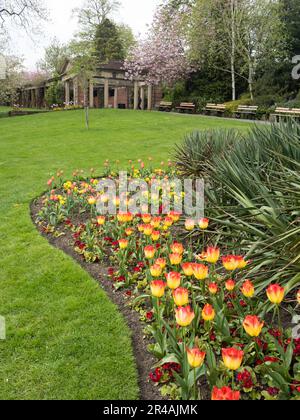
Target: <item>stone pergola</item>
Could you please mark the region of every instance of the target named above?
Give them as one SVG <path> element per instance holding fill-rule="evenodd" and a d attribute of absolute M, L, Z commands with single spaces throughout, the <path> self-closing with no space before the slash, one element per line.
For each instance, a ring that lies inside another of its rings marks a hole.
<path fill-rule="evenodd" d="M 143 80 L 135 80 L 133 81 L 126 79 L 122 61 L 112 61 L 107 64 L 99 65 L 94 75 L 89 82 L 89 106 L 92 108 L 122 108 L 138 110 L 139 109 L 146 109 L 150 110 L 154 109 L 156 104 L 160 102 L 162 98 L 162 89 L 157 86 L 147 85 Z M 77 106 L 83 106 L 83 90 L 77 74 L 72 73 L 72 68 L 71 63 L 67 61 L 63 67 L 62 74 L 59 78 L 46 80 L 37 86 L 30 85 L 23 87 L 20 93 L 20 105 L 25 107 L 40 108 L 47 107 L 45 97 L 48 88 L 54 80 L 60 80 L 64 87 L 64 101 L 66 105 L 72 103 Z"/>
<path fill-rule="evenodd" d="M 89 106 L 92 108 L 96 107 L 113 108 L 118 108 L 123 105 L 126 108 L 132 108 L 136 110 L 146 108 L 146 101 L 148 110 L 152 110 L 156 99 L 159 95 L 159 101 L 161 98 L 161 90 L 151 85 L 147 85 L 142 81 L 138 80 L 132 81 L 125 79 L 125 70 L 122 68 L 123 62 L 113 61 L 99 67 L 95 76 L 89 81 Z M 73 101 L 75 105 L 80 105 L 83 101 L 83 96 L 77 76 L 68 72 L 68 67 L 62 79 L 65 87 L 65 102 L 69 103 Z M 102 101 L 102 106 L 99 105 Z M 113 97 L 111 93 L 113 90 Z"/>

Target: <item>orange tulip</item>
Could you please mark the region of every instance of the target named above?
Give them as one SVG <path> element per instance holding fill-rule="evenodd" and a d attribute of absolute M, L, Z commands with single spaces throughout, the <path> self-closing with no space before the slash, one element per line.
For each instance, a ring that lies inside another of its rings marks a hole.
<path fill-rule="evenodd" d="M 234 281 L 235 280 L 229 279 L 231 280 L 226 281 L 225 286 L 227 290 L 231 292 L 232 291 L 234 290 L 236 285 Z"/>
<path fill-rule="evenodd" d="M 297 301 L 300 306 L 300 289 L 297 294 Z"/>
<path fill-rule="evenodd" d="M 152 217 L 150 214 L 144 214 L 143 216 L 142 214 L 142 219 L 144 224 L 150 224 Z"/>
<path fill-rule="evenodd" d="M 193 271 L 194 275 L 197 280 L 204 280 L 208 278 L 208 267 L 203 264 L 193 264 Z"/>
<path fill-rule="evenodd" d="M 190 306 L 186 306 L 188 307 L 180 307 L 176 309 L 176 321 L 178 325 L 182 327 L 186 327 L 190 325 L 193 321 L 195 317 L 195 313 L 192 310 Z"/>
<path fill-rule="evenodd" d="M 194 273 L 193 268 L 193 264 L 191 263 L 183 263 L 182 265 L 182 269 L 185 275 L 185 276 L 189 277 L 193 276 Z"/>
<path fill-rule="evenodd" d="M 187 350 L 188 362 L 191 368 L 195 369 L 199 368 L 203 366 L 206 355 L 206 352 L 201 351 L 199 348 L 192 348 L 194 349 L 187 348 Z"/>
<path fill-rule="evenodd" d="M 181 264 L 182 260 L 182 255 L 180 254 L 170 254 L 169 257 L 171 265 L 177 265 Z"/>
<path fill-rule="evenodd" d="M 125 231 L 126 235 L 128 236 L 132 236 L 134 232 L 135 231 L 131 228 L 127 228 Z"/>
<path fill-rule="evenodd" d="M 151 245 L 146 247 L 145 247 L 144 251 L 146 259 L 153 259 L 155 255 L 156 251 L 156 249 L 152 246 Z"/>
<path fill-rule="evenodd" d="M 175 223 L 179 221 L 181 214 L 181 213 L 173 211 L 171 213 L 170 211 L 169 217 L 172 218 L 173 222 Z"/>
<path fill-rule="evenodd" d="M 264 322 L 261 322 L 259 318 L 256 316 L 247 316 L 244 321 L 243 324 L 243 326 L 247 334 L 251 337 L 258 337 L 261 333 L 262 330 L 264 326 Z"/>
<path fill-rule="evenodd" d="M 271 303 L 278 305 L 280 305 L 284 299 L 285 295 L 285 289 L 279 285 L 277 284 L 273 284 L 275 285 L 270 285 L 267 290 L 267 295 Z"/>
<path fill-rule="evenodd" d="M 166 275 L 167 283 L 169 288 L 173 290 L 174 290 L 180 287 L 181 281 L 181 277 L 180 273 L 176 272 L 171 272 L 167 274 Z"/>
<path fill-rule="evenodd" d="M 106 220 L 105 216 L 98 216 L 97 219 L 97 223 L 99 226 L 103 226 L 104 225 Z"/>
<path fill-rule="evenodd" d="M 253 284 L 250 280 L 246 280 L 243 284 L 241 291 L 244 296 L 248 298 L 252 298 L 253 297 L 255 293 L 255 289 Z"/>
<path fill-rule="evenodd" d="M 164 220 L 164 225 L 167 227 L 171 227 L 173 224 L 173 219 L 170 217 L 166 217 Z"/>
<path fill-rule="evenodd" d="M 203 259 L 207 262 L 212 264 L 216 264 L 219 260 L 220 256 L 220 248 L 208 247 L 206 252 L 203 255 Z"/>
<path fill-rule="evenodd" d="M 209 219 L 205 218 L 201 218 L 198 223 L 200 229 L 202 230 L 206 230 L 208 228 L 209 224 Z"/>
<path fill-rule="evenodd" d="M 231 255 L 230 255 L 222 258 L 223 265 L 226 270 L 229 271 L 233 271 L 237 269 L 239 264 L 238 261 L 235 256 Z"/>
<path fill-rule="evenodd" d="M 150 236 L 152 235 L 153 229 L 151 225 L 149 224 L 145 225 L 144 224 L 144 228 L 143 231 L 146 236 Z"/>
<path fill-rule="evenodd" d="M 210 283 L 209 286 L 209 291 L 212 295 L 216 295 L 217 294 L 219 289 L 218 288 L 217 284 L 215 283 Z"/>
<path fill-rule="evenodd" d="M 223 361 L 226 367 L 230 370 L 236 371 L 240 368 L 243 361 L 244 353 L 243 351 L 235 349 L 236 348 L 229 348 L 227 349 L 222 349 L 222 355 Z"/>
<path fill-rule="evenodd" d="M 91 205 L 95 205 L 96 203 L 96 198 L 92 196 L 91 195 L 88 199 L 88 204 Z"/>
<path fill-rule="evenodd" d="M 139 226 L 138 224 L 138 231 L 141 233 L 145 232 L 144 231 L 144 229 L 145 225 L 140 224 Z"/>
<path fill-rule="evenodd" d="M 189 293 L 187 289 L 183 288 L 177 288 L 177 289 L 173 291 L 173 296 L 176 306 L 182 307 L 188 304 L 189 302 Z"/>
<path fill-rule="evenodd" d="M 182 255 L 184 252 L 184 248 L 182 244 L 178 243 L 173 243 L 170 248 L 171 248 L 171 250 L 173 254 L 177 254 Z"/>
<path fill-rule="evenodd" d="M 163 270 L 166 266 L 166 259 L 162 258 L 158 258 L 155 262 L 155 264 L 159 265 Z"/>
<path fill-rule="evenodd" d="M 151 282 L 150 286 L 151 288 L 151 292 L 153 297 L 159 298 L 163 297 L 165 293 L 166 283 L 162 281 L 158 280 L 156 281 Z"/>
<path fill-rule="evenodd" d="M 162 272 L 162 269 L 160 265 L 156 264 L 151 267 L 150 266 L 150 271 L 152 276 L 157 278 L 161 276 Z"/>
<path fill-rule="evenodd" d="M 124 239 L 122 239 L 118 241 L 120 249 L 122 250 L 127 249 L 129 241 L 128 243 L 128 240 Z"/>
<path fill-rule="evenodd" d="M 161 223 L 161 219 L 162 221 L 161 217 L 156 217 L 152 219 L 151 224 L 153 227 L 153 228 L 157 229 L 160 225 Z"/>
<path fill-rule="evenodd" d="M 210 304 L 206 304 L 202 312 L 202 318 L 206 321 L 210 322 L 214 320 L 216 314 L 214 309 Z"/>
<path fill-rule="evenodd" d="M 158 241 L 160 238 L 160 232 L 158 231 L 153 231 L 151 237 L 154 242 Z"/>
<path fill-rule="evenodd" d="M 215 387 L 213 388 L 212 397 L 212 401 L 239 401 L 240 399 L 240 392 L 238 391 L 234 391 L 230 388 L 229 387 L 225 387 L 219 388 Z"/>
<path fill-rule="evenodd" d="M 245 258 L 241 256 L 237 256 L 236 259 L 238 267 L 238 269 L 243 269 L 247 267 L 248 266 L 248 262 L 244 260 L 246 259 Z"/>
<path fill-rule="evenodd" d="M 185 222 L 185 229 L 188 231 L 193 231 L 195 227 L 195 221 L 192 219 L 187 219 Z"/>

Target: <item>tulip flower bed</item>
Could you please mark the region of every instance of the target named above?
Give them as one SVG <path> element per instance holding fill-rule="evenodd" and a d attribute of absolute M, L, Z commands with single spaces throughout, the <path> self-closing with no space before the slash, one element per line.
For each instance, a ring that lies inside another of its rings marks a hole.
<path fill-rule="evenodd" d="M 262 294 L 258 294 L 254 283 L 247 279 L 247 269 L 256 262 L 247 260 L 245 256 L 235 255 L 235 249 L 223 252 L 213 244 L 207 243 L 206 234 L 210 223 L 208 219 L 195 220 L 187 219 L 173 210 L 166 215 L 119 213 L 114 216 L 97 215 L 96 205 L 97 199 L 105 199 L 104 194 L 95 190 L 99 180 L 92 178 L 84 181 L 79 173 L 75 173 L 72 181 L 64 182 L 62 172 L 55 178 L 51 178 L 48 183 L 49 191 L 40 199 L 35 217 L 40 230 L 55 239 L 65 236 L 69 244 L 85 263 L 105 267 L 115 292 L 126 296 L 128 306 L 139 314 L 149 352 L 157 359 L 149 375 L 149 381 L 159 388 L 163 397 L 172 399 L 195 400 L 203 399 L 222 400 L 264 400 L 300 399 L 300 340 L 292 338 L 292 329 L 287 327 L 285 314 L 293 315 L 299 310 L 300 292 L 295 296 L 286 296 L 284 288 L 277 284 L 271 284 Z M 153 179 L 172 178 L 173 172 L 171 165 L 168 169 L 146 170 L 142 164 L 141 169 L 131 169 L 128 175 L 132 178 L 142 178 L 150 184 Z M 194 249 L 187 236 L 188 231 L 203 237 L 203 249 Z M 117 208 L 123 198 L 129 202 L 130 196 L 116 198 Z M 107 168 L 105 176 L 112 178 L 116 175 Z"/>

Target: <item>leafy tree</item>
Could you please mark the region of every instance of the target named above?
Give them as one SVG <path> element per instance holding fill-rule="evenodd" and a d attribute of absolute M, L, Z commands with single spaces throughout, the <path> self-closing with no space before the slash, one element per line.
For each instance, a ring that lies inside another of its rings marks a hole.
<path fill-rule="evenodd" d="M 12 56 L 6 56 L 6 77 L 4 80 L 0 80 L 0 104 L 14 105 L 17 104 L 18 99 L 19 95 L 19 90 L 22 85 L 22 61 L 18 57 Z"/>
<path fill-rule="evenodd" d="M 120 37 L 120 33 L 116 24 L 114 24 L 110 19 L 104 19 L 102 23 L 97 26 L 95 37 L 95 54 L 97 59 L 100 63 L 104 63 L 113 60 L 123 60 L 125 57 L 125 48 L 124 48 Z"/>
<path fill-rule="evenodd" d="M 64 88 L 62 83 L 58 80 L 57 80 L 53 82 L 52 82 L 48 88 L 45 97 L 46 102 L 49 107 L 54 104 L 61 105 L 63 104 L 64 100 Z"/>
<path fill-rule="evenodd" d="M 165 8 L 159 8 L 154 17 L 152 25 L 145 40 L 140 41 L 138 45 L 132 50 L 129 57 L 125 63 L 128 78 L 133 79 L 137 77 L 142 78 L 150 84 L 162 84 L 171 85 L 178 81 L 187 77 L 193 70 L 187 60 L 183 33 L 182 14 L 175 10 L 171 14 L 167 14 Z"/>
<path fill-rule="evenodd" d="M 67 45 L 61 44 L 55 37 L 49 46 L 45 50 L 44 58 L 38 63 L 38 67 L 43 71 L 47 73 L 53 77 L 61 74 L 62 68 L 66 60 L 69 56 L 69 50 Z"/>

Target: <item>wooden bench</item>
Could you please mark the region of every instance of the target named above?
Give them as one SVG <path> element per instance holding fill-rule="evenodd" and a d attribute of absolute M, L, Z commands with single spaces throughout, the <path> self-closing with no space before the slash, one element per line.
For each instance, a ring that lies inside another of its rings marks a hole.
<path fill-rule="evenodd" d="M 160 111 L 170 112 L 171 111 L 173 107 L 173 103 L 171 102 L 161 101 L 163 102 L 159 102 L 161 103 L 157 105 L 157 109 Z"/>
<path fill-rule="evenodd" d="M 244 115 L 246 116 L 248 115 L 252 116 L 256 116 L 258 111 L 258 106 L 254 106 L 240 105 L 235 113 L 235 117 L 238 118 L 239 118 Z"/>
<path fill-rule="evenodd" d="M 276 122 L 280 121 L 283 118 L 300 118 L 300 109 L 298 108 L 289 108 L 277 107 L 274 114 L 271 115 L 271 120 L 275 121 Z"/>
<path fill-rule="evenodd" d="M 184 112 L 189 111 L 194 113 L 196 110 L 196 105 L 194 103 L 190 103 L 184 102 L 180 104 L 181 105 L 175 108 L 180 112 Z"/>
<path fill-rule="evenodd" d="M 226 110 L 226 105 L 224 104 L 220 104 L 208 103 L 205 108 L 204 110 L 205 114 L 212 114 L 210 113 L 217 114 L 224 114 Z"/>

